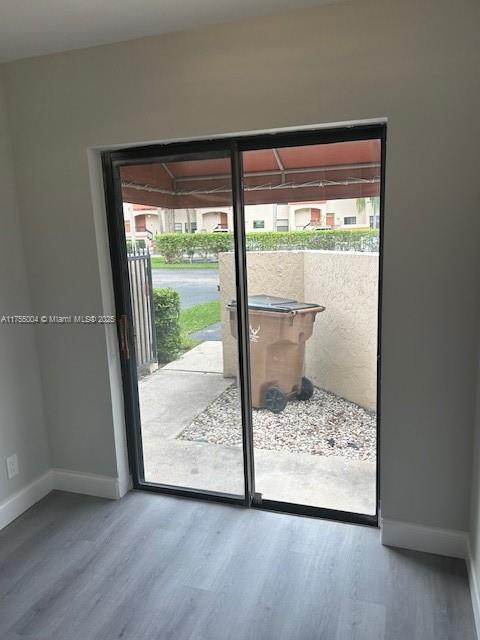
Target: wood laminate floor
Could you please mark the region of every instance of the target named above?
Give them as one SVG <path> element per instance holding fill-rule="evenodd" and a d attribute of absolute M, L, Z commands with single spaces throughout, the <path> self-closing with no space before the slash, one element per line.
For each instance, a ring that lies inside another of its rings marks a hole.
<path fill-rule="evenodd" d="M 382 547 L 376 529 L 145 493 L 133 492 L 117 502 L 55 491 L 0 533 L 0 640 L 412 640 L 473 640 L 476 635 L 464 561 Z"/>

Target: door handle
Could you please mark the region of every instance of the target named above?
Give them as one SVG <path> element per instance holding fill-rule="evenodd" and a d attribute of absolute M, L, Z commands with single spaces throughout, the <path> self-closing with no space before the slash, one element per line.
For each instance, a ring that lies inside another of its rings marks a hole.
<path fill-rule="evenodd" d="M 129 354 L 128 331 L 128 319 L 126 314 L 122 314 L 119 319 L 120 346 L 122 355 L 126 361 L 129 359 Z"/>

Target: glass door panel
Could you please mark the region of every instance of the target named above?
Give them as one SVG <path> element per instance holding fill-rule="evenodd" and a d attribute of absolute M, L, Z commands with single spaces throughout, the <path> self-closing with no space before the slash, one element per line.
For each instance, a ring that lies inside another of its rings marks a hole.
<path fill-rule="evenodd" d="M 377 335 L 381 160 L 380 138 L 336 143 L 256 149 L 242 153 L 249 310 L 251 388 L 256 494 L 261 503 L 289 503 L 368 515 L 376 514 L 376 447 Z"/>
<path fill-rule="evenodd" d="M 169 487 L 243 497 L 244 493 L 244 474 L 242 444 L 242 423 L 237 381 L 238 350 L 230 329 L 230 315 L 227 306 L 236 295 L 232 217 L 231 161 L 228 154 L 211 153 L 204 157 L 186 155 L 171 161 L 167 159 L 121 166 L 120 170 L 131 301 L 134 325 L 144 482 Z"/>

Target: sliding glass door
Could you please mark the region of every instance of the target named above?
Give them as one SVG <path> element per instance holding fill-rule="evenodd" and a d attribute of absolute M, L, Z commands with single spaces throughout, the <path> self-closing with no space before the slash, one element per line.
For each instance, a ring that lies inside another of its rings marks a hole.
<path fill-rule="evenodd" d="M 230 150 L 188 153 L 120 164 L 116 178 L 120 183 L 124 254 L 128 266 L 129 296 L 132 313 L 131 333 L 134 337 L 130 360 L 136 378 L 137 414 L 136 444 L 140 465 L 137 478 L 143 484 L 244 498 L 244 467 L 242 445 L 242 422 L 238 384 L 238 351 L 227 321 L 228 312 L 221 298 L 220 273 L 236 288 L 233 235 L 227 231 L 233 216 Z M 225 438 L 221 431 L 224 398 L 228 399 L 230 432 Z"/>
<path fill-rule="evenodd" d="M 378 313 L 381 236 L 383 127 L 360 128 L 272 135 L 131 149 L 104 154 L 104 173 L 131 467 L 135 487 L 375 524 L 377 515 L 377 445 Z"/>
<path fill-rule="evenodd" d="M 376 418 L 379 247 L 380 229 L 381 140 L 377 138 L 338 142 L 299 144 L 261 146 L 242 152 L 248 292 L 252 418 L 257 502 L 266 505 L 294 505 L 370 515 L 376 514 L 377 423 Z"/>

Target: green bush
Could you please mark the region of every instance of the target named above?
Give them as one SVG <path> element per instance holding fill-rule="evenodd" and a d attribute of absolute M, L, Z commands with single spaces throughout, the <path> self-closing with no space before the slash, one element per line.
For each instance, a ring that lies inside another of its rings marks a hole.
<path fill-rule="evenodd" d="M 127 249 L 127 253 L 132 253 L 134 248 L 142 250 L 146 248 L 146 241 L 143 239 L 133 241 L 129 240 L 126 241 Z"/>
<path fill-rule="evenodd" d="M 191 260 L 195 254 L 200 255 L 205 262 L 210 258 L 218 259 L 218 253 L 233 250 L 233 235 L 230 233 L 202 233 L 194 234 L 172 233 L 164 233 L 156 235 L 154 240 L 156 252 L 165 258 L 166 263 L 184 262 L 186 258 Z"/>
<path fill-rule="evenodd" d="M 361 251 L 359 252 L 378 251 L 379 245 L 379 229 L 332 229 L 313 231 L 289 231 L 283 232 L 263 231 L 246 232 L 246 251 L 307 250 Z M 194 255 L 200 256 L 202 260 L 218 260 L 218 253 L 233 251 L 234 241 L 232 233 L 215 233 L 211 232 L 190 234 L 168 233 L 155 235 L 155 245 L 157 253 L 163 256 L 167 263 L 180 262 L 192 259 Z"/>
<path fill-rule="evenodd" d="M 158 359 L 159 363 L 166 363 L 170 362 L 176 358 L 181 350 L 181 335 L 179 318 L 180 316 L 180 298 L 178 292 L 170 288 L 155 288 L 153 291 L 153 299 Z"/>

